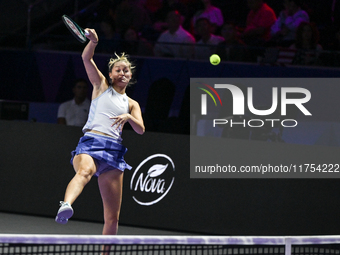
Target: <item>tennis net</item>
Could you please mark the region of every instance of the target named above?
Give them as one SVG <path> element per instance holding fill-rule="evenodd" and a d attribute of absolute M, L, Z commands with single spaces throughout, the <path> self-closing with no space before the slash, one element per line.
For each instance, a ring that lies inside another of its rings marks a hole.
<path fill-rule="evenodd" d="M 118 236 L 60 235 L 30 235 L 0 234 L 0 254 L 58 254 L 75 255 L 82 254 L 86 255 L 99 254 L 132 255 L 147 255 L 151 254 L 156 255 L 214 255 L 222 254 L 249 255 L 253 254 L 266 255 L 309 255 L 340 254 L 340 236 L 231 236 Z"/>

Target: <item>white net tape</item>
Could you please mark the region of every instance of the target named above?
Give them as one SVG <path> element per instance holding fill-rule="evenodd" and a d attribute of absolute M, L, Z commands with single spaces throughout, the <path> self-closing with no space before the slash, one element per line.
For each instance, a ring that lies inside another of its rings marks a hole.
<path fill-rule="evenodd" d="M 243 245 L 247 246 L 256 245 L 267 246 L 285 246 L 285 255 L 289 255 L 292 254 L 292 246 L 297 245 L 312 245 L 335 244 L 340 244 L 340 236 L 146 236 L 142 235 L 138 236 L 120 235 L 113 236 L 93 235 L 34 235 L 12 234 L 0 234 L 0 243 L 14 244 L 18 243 L 23 244 L 52 244 L 56 245 L 63 244 L 89 244 L 93 245 L 97 244 L 124 245 L 203 245 L 201 246 L 208 245 L 210 246 L 219 245 Z"/>

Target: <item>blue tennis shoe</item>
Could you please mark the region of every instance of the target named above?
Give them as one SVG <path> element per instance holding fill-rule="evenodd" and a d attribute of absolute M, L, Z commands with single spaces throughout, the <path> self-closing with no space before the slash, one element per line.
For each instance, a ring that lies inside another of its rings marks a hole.
<path fill-rule="evenodd" d="M 65 224 L 67 223 L 69 218 L 71 218 L 73 214 L 73 210 L 71 205 L 67 202 L 60 201 L 60 207 L 58 211 L 57 215 L 55 219 L 56 222 L 61 224 Z"/>

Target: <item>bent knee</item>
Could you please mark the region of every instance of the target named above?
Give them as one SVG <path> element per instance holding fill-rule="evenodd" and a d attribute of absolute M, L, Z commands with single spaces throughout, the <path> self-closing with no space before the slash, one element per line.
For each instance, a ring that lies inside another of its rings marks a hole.
<path fill-rule="evenodd" d="M 95 173 L 95 170 L 88 167 L 80 167 L 76 172 L 76 174 L 86 179 L 90 179 Z"/>

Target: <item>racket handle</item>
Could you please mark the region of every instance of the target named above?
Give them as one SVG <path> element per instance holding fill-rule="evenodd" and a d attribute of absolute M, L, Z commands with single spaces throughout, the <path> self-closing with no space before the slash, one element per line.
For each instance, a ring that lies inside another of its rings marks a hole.
<path fill-rule="evenodd" d="M 89 35 L 89 33 L 86 29 L 85 31 L 85 35 Z"/>

